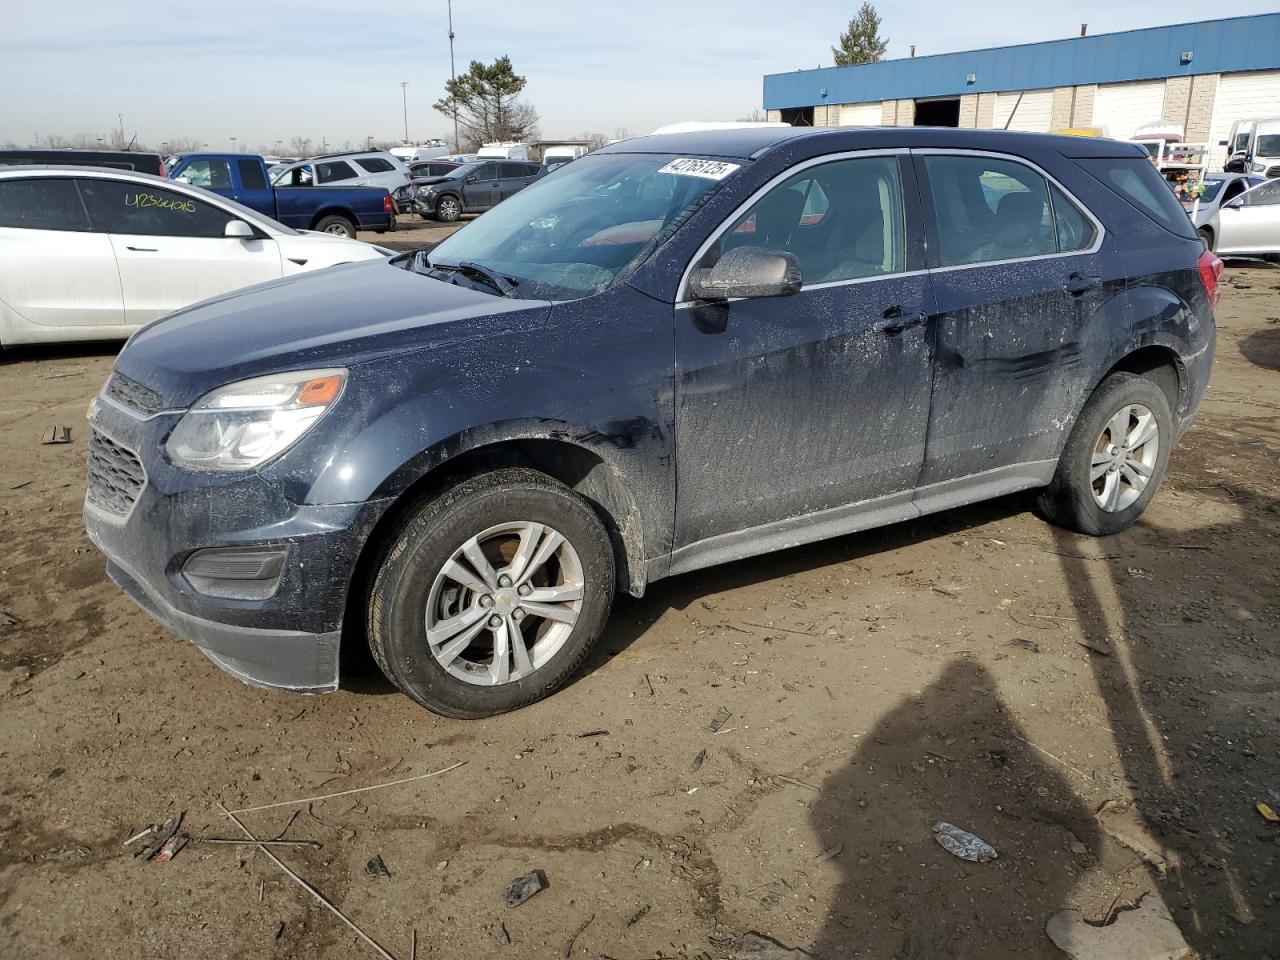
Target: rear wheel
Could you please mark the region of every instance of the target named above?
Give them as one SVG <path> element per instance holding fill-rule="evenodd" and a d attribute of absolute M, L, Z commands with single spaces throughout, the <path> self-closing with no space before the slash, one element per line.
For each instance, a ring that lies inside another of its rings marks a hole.
<path fill-rule="evenodd" d="M 1172 414 L 1164 391 L 1151 380 L 1133 374 L 1115 373 L 1102 382 L 1086 403 L 1063 450 L 1054 479 L 1039 497 L 1038 506 L 1042 514 L 1054 524 L 1090 535 L 1109 535 L 1126 529 L 1138 519 L 1155 494 L 1165 474 L 1173 440 Z"/>
<path fill-rule="evenodd" d="M 458 220 L 462 212 L 460 201 L 456 198 L 450 195 L 445 195 L 438 200 L 436 206 L 436 219 L 445 222 L 452 222 Z"/>
<path fill-rule="evenodd" d="M 355 239 L 356 235 L 356 225 L 342 215 L 329 215 L 320 219 L 314 228 L 319 232 Z"/>
<path fill-rule="evenodd" d="M 464 481 L 420 508 L 402 527 L 375 576 L 368 612 L 369 641 L 376 662 L 398 688 L 429 710 L 455 718 L 479 718 L 513 710 L 544 698 L 567 681 L 580 666 L 604 627 L 614 596 L 614 562 L 609 536 L 592 508 L 574 492 L 543 474 L 523 469 L 503 469 Z"/>

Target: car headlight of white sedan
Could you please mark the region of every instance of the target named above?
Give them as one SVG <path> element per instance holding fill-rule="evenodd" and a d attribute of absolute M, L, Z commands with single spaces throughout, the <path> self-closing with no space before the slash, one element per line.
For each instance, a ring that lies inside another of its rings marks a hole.
<path fill-rule="evenodd" d="M 253 469 L 289 449 L 337 402 L 343 391 L 348 373 L 344 368 L 290 372 L 240 381 L 220 387 L 203 396 L 187 411 L 168 438 L 165 448 L 170 461 L 181 468 L 204 471 L 239 471 Z"/>

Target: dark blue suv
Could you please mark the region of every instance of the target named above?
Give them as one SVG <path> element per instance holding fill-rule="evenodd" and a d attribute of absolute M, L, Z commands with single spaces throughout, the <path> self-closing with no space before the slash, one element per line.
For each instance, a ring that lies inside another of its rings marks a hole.
<path fill-rule="evenodd" d="M 317 692 L 337 687 L 341 644 L 367 643 L 391 682 L 426 707 L 454 717 L 481 717 L 532 703 L 568 680 L 604 629 L 616 589 L 637 595 L 663 577 L 1034 487 L 1046 519 L 1098 536 L 1130 526 L 1150 502 L 1205 390 L 1215 345 L 1213 311 L 1220 267 L 1140 147 L 1112 141 L 966 130 L 757 128 L 633 139 L 595 152 L 549 175 L 429 251 L 302 275 L 209 301 L 147 326 L 127 343 L 94 406 L 85 521 L 113 579 L 146 609 L 237 677 L 267 687 Z"/>

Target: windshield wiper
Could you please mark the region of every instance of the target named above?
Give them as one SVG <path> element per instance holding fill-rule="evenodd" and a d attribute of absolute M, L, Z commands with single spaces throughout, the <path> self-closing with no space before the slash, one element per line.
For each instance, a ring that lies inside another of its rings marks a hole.
<path fill-rule="evenodd" d="M 470 276 L 480 278 L 490 283 L 504 297 L 511 298 L 516 296 L 516 290 L 514 284 L 498 273 L 483 265 L 472 261 L 461 261 L 453 268 Z M 441 264 L 437 266 L 448 268 L 448 265 Z"/>

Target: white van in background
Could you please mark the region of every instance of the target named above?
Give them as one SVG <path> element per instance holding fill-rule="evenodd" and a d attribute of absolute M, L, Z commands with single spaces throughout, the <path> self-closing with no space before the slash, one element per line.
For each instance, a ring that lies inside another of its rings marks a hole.
<path fill-rule="evenodd" d="M 438 139 L 416 144 L 408 144 L 390 148 L 389 153 L 408 164 L 414 162 L 441 158 L 449 154 L 449 148 L 443 141 Z"/>
<path fill-rule="evenodd" d="M 542 162 L 549 170 L 562 165 L 585 155 L 590 151 L 586 145 L 572 145 L 564 144 L 547 146 L 543 151 Z"/>
<path fill-rule="evenodd" d="M 484 143 L 478 151 L 478 158 L 494 159 L 529 160 L 527 144 L 512 142 Z"/>
<path fill-rule="evenodd" d="M 1225 144 L 1228 149 L 1228 158 L 1223 170 L 1230 172 L 1258 174 L 1271 178 L 1280 177 L 1280 118 L 1238 120 L 1233 124 L 1229 141 Z"/>

